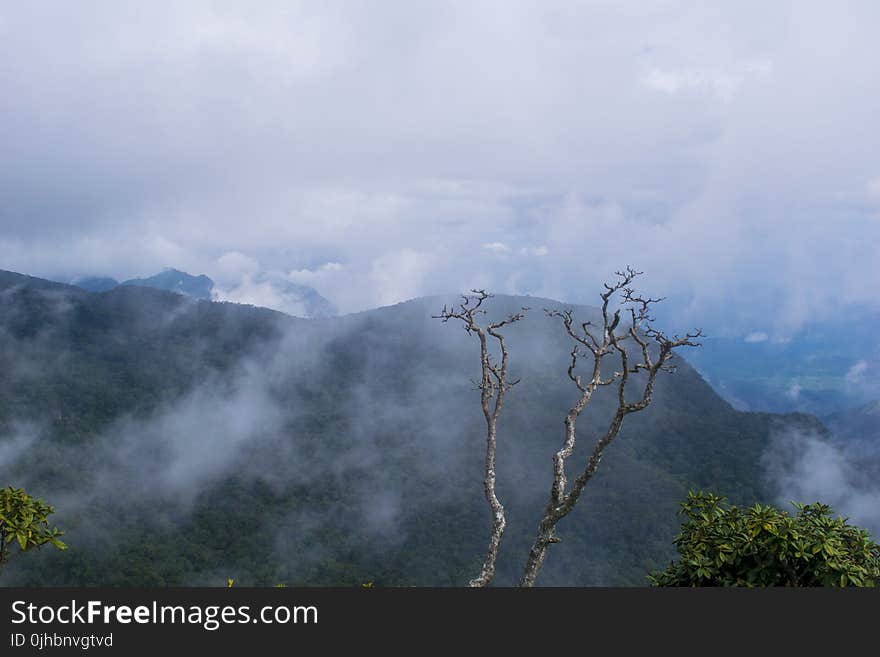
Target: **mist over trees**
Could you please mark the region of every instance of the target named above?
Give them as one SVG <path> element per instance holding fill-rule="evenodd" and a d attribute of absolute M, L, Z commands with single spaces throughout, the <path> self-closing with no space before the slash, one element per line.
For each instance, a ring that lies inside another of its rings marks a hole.
<path fill-rule="evenodd" d="M 231 577 L 240 585 L 425 585 L 460 586 L 479 573 L 486 554 L 485 450 L 487 425 L 470 380 L 477 373 L 473 337 L 430 318 L 450 298 L 434 297 L 329 320 L 300 320 L 260 308 L 199 301 L 147 288 L 125 287 L 98 294 L 11 273 L 0 273 L 0 362 L 7 376 L 0 380 L 0 479 L 52 503 L 69 550 L 41 550 L 10 562 L 0 575 L 3 585 L 216 585 Z M 657 377 L 651 406 L 630 416 L 587 488 L 589 496 L 558 524 L 562 541 L 541 569 L 540 585 L 645 585 L 645 575 L 673 559 L 677 504 L 689 489 L 720 490 L 736 504 L 770 503 L 776 494 L 760 458 L 772 435 L 786 429 L 823 435 L 823 426 L 812 416 L 740 413 L 724 402 L 684 360 L 673 377 Z M 500 586 L 518 583 L 548 497 L 553 454 L 560 449 L 561 421 L 571 409 L 574 385 L 566 373 L 571 361 L 572 339 L 549 320 L 532 317 L 504 327 L 512 380 L 519 379 L 498 418 L 497 489 L 507 521 L 493 581 Z M 618 404 L 613 386 L 600 386 L 578 424 L 579 436 L 602 436 Z M 569 311 L 553 300 L 496 295 L 484 319 L 495 323 L 527 306 Z M 575 316 L 602 325 L 600 308 L 574 307 Z M 592 445 L 579 439 L 570 462 L 587 463 Z"/>

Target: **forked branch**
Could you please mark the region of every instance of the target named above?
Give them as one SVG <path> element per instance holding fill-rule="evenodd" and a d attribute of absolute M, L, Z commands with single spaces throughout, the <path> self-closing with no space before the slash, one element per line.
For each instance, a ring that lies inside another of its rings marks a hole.
<path fill-rule="evenodd" d="M 528 557 L 520 586 L 533 586 L 543 564 L 549 545 L 561 541 L 556 532 L 557 523 L 573 509 L 585 487 L 597 470 L 604 451 L 617 436 L 626 415 L 646 409 L 651 404 L 657 372 L 673 370 L 667 364 L 676 348 L 699 345 L 694 341 L 702 335 L 701 331 L 691 332 L 682 337 L 669 337 L 652 326 L 651 307 L 662 300 L 637 295 L 631 287 L 631 282 L 642 273 L 629 267 L 616 273 L 618 281 L 605 284 L 601 297 L 601 327 L 587 321 L 576 327 L 572 311 L 546 310 L 548 316 L 560 319 L 566 332 L 574 342 L 567 374 L 581 393 L 564 419 L 565 430 L 563 445 L 553 456 L 553 478 L 548 502 Z M 577 437 L 577 420 L 598 389 L 616 383 L 618 405 L 604 433 L 597 438 L 592 451 L 574 482 L 569 486 L 566 473 L 567 460 L 574 454 Z M 628 386 L 632 385 L 631 375 L 646 373 L 640 381 L 640 392 L 633 401 L 628 401 Z M 608 356 L 617 357 L 620 367 L 603 378 L 603 362 Z M 591 360 L 588 378 L 584 379 L 576 370 L 582 357 Z M 628 311 L 630 325 L 618 332 L 622 311 Z M 631 342 L 635 357 L 627 351 L 627 342 Z M 620 306 L 611 309 L 616 297 Z"/>
<path fill-rule="evenodd" d="M 529 308 L 522 308 L 520 312 L 510 315 L 499 321 L 481 326 L 476 317 L 487 312 L 482 308 L 483 302 L 492 296 L 484 290 L 472 290 L 472 295 L 463 295 L 461 303 L 451 307 L 444 306 L 440 314 L 432 316 L 446 323 L 451 320 L 461 321 L 467 334 L 474 334 L 479 338 L 481 362 L 481 379 L 478 385 L 481 395 L 481 407 L 485 418 L 487 431 L 484 487 L 486 499 L 492 514 L 492 524 L 486 556 L 479 575 L 468 583 L 473 587 L 486 587 L 495 575 L 495 565 L 500 544 L 506 525 L 505 511 L 495 491 L 496 475 L 497 421 L 504 403 L 506 392 L 519 381 L 508 381 L 508 355 L 507 345 L 501 329 L 522 319 Z M 493 362 L 489 347 L 489 337 L 497 341 L 500 352 L 500 363 Z"/>

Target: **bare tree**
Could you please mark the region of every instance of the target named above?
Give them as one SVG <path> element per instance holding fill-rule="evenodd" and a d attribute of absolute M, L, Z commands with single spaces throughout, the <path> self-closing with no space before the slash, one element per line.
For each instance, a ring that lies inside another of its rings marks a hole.
<path fill-rule="evenodd" d="M 605 290 L 601 295 L 601 328 L 587 321 L 576 327 L 572 311 L 544 311 L 551 317 L 558 317 L 574 342 L 567 374 L 580 392 L 580 396 L 564 418 L 565 432 L 563 445 L 553 456 L 553 478 L 549 499 L 528 557 L 520 585 L 527 587 L 533 586 L 543 564 L 550 545 L 560 542 L 556 530 L 558 522 L 572 511 L 587 484 L 596 472 L 604 451 L 617 436 L 627 415 L 644 410 L 651 403 L 657 374 L 662 371 L 674 371 L 674 366 L 667 364 L 677 347 L 698 345 L 694 340 L 702 335 L 700 331 L 669 337 L 652 326 L 651 307 L 662 300 L 637 295 L 629 285 L 641 273 L 628 266 L 623 272 L 616 272 L 618 279 L 614 284 L 604 283 Z M 570 487 L 566 475 L 566 462 L 574 453 L 577 437 L 577 420 L 598 389 L 617 383 L 617 407 L 604 433 L 598 437 L 588 459 Z M 618 357 L 619 368 L 603 379 L 603 362 L 608 355 Z M 580 357 L 592 360 L 589 375 L 586 379 L 576 372 Z M 622 309 L 628 310 L 630 317 L 629 327 L 617 334 Z M 634 401 L 627 401 L 628 386 L 638 385 L 639 391 Z M 617 295 L 624 306 L 611 310 L 610 306 Z M 635 360 L 627 350 L 627 342 L 637 353 Z"/>
<path fill-rule="evenodd" d="M 479 575 L 468 583 L 472 587 L 486 587 L 495 575 L 495 564 L 501 539 L 506 526 L 505 511 L 495 492 L 496 474 L 495 470 L 497 435 L 497 421 L 504 402 L 505 393 L 519 381 L 507 381 L 508 353 L 504 337 L 499 331 L 502 327 L 518 321 L 524 317 L 528 308 L 522 308 L 520 312 L 508 316 L 500 321 L 481 326 L 474 316 L 487 312 L 482 307 L 483 302 L 492 296 L 483 290 L 472 290 L 472 296 L 462 296 L 463 302 L 448 309 L 445 304 L 440 314 L 433 317 L 441 320 L 445 323 L 452 319 L 463 322 L 463 327 L 468 334 L 474 334 L 479 338 L 481 359 L 481 379 L 477 386 L 481 394 L 481 405 L 487 428 L 484 489 L 486 498 L 492 514 L 492 526 L 486 556 Z M 500 363 L 494 363 L 490 352 L 487 335 L 495 338 L 500 348 Z"/>

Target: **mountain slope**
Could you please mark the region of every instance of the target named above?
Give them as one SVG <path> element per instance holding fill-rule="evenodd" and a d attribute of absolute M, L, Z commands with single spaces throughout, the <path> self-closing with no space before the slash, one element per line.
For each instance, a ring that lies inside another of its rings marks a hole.
<path fill-rule="evenodd" d="M 0 382 L 0 480 L 24 487 L 54 504 L 71 550 L 28 555 L 0 574 L 0 583 L 115 585 L 217 584 L 232 576 L 243 584 L 348 585 L 370 580 L 385 585 L 462 585 L 476 572 L 490 524 L 482 493 L 483 420 L 471 381 L 479 371 L 477 342 L 456 327 L 430 319 L 448 299 L 428 298 L 331 320 L 301 320 L 263 309 L 196 300 L 147 288 L 120 287 L 101 295 L 8 273 L 0 275 L 0 365 L 9 375 Z M 669 559 L 678 525 L 677 504 L 689 487 L 713 488 L 739 502 L 768 501 L 759 461 L 771 434 L 784 424 L 823 430 L 813 417 L 739 413 L 718 397 L 692 368 L 680 361 L 679 371 L 659 381 L 653 407 L 629 419 L 576 510 L 559 526 L 563 542 L 550 552 L 541 585 L 644 585 L 644 573 Z M 498 492 L 509 514 L 498 570 L 498 584 L 515 583 L 548 491 L 551 454 L 560 446 L 563 416 L 576 393 L 564 373 L 570 347 L 558 325 L 537 311 L 508 330 L 512 374 L 523 379 L 510 394 L 499 425 Z M 606 420 L 612 401 L 604 394 L 584 414 L 577 462 Z M 527 305 L 558 305 L 549 300 L 498 297 L 491 302 L 489 319 Z"/>

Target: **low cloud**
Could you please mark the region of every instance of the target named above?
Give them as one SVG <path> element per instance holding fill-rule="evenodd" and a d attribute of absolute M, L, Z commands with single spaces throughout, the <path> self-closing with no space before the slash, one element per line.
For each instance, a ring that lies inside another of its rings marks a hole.
<path fill-rule="evenodd" d="M 789 510 L 791 502 L 812 503 L 817 501 L 830 505 L 837 514 L 849 517 L 852 523 L 870 530 L 875 539 L 880 538 L 880 488 L 865 462 L 866 455 L 850 451 L 815 433 L 792 430 L 779 430 L 773 436 L 763 459 L 767 480 L 774 493 L 777 504 Z M 880 462 L 874 452 L 874 469 L 880 468 Z"/>
<path fill-rule="evenodd" d="M 179 400 L 146 419 L 124 418 L 105 433 L 105 439 L 110 449 L 108 461 L 118 466 L 125 478 L 124 485 L 137 487 L 142 491 L 155 487 L 156 496 L 191 497 L 213 479 L 234 470 L 241 461 L 242 450 L 253 443 L 276 436 L 282 427 L 283 416 L 279 405 L 273 399 L 261 372 L 252 366 L 229 385 L 219 383 L 202 385 Z M 104 472 L 101 479 L 114 480 L 109 472 Z"/>
<path fill-rule="evenodd" d="M 203 372 L 190 390 L 153 408 L 130 411 L 85 439 L 87 443 L 66 443 L 34 424 L 14 423 L 0 439 L 0 470 L 16 474 L 14 483 L 46 497 L 58 511 L 54 519 L 77 549 L 113 552 L 119 539 L 116 510 L 126 516 L 143 513 L 162 531 L 184 528 L 201 508 L 201 494 L 223 495 L 215 486 L 227 481 L 255 483 L 279 496 L 307 496 L 309 488 L 341 490 L 340 512 L 313 516 L 305 507 L 284 518 L 270 518 L 266 532 L 278 537 L 277 562 L 287 569 L 284 581 L 297 581 L 309 564 L 309 556 L 291 553 L 283 531 L 289 530 L 301 546 L 314 538 L 319 543 L 329 530 L 389 545 L 407 540 L 406 522 L 413 509 L 408 507 L 399 480 L 388 479 L 398 462 L 411 462 L 406 473 L 416 480 L 436 481 L 443 468 L 458 468 L 462 458 L 462 412 L 448 400 L 447 390 L 462 388 L 458 375 L 448 380 L 442 372 L 427 379 L 416 378 L 407 390 L 415 399 L 403 402 L 391 386 L 376 385 L 378 380 L 397 375 L 390 365 L 400 363 L 398 353 L 377 348 L 347 352 L 339 345 L 356 344 L 360 334 L 358 317 L 332 324 L 296 321 L 278 339 L 255 348 L 222 372 Z M 327 360 L 348 352 L 346 385 L 337 390 L 320 377 L 331 375 Z M 45 471 L 28 464 L 44 461 L 72 473 L 68 484 L 52 487 Z M 221 582 L 229 573 L 187 572 L 187 583 Z M 424 317 L 442 339 L 465 338 Z M 339 431 L 321 429 L 331 440 L 316 441 L 314 425 L 331 422 Z M 400 438 L 419 432 L 418 449 L 424 458 L 413 459 L 411 440 Z M 442 501 L 444 490 L 438 490 L 435 499 Z"/>
<path fill-rule="evenodd" d="M 213 294 L 215 300 L 265 307 L 299 317 L 324 317 L 336 314 L 337 310 L 331 301 L 320 297 L 321 291 L 333 286 L 334 277 L 343 272 L 343 265 L 333 262 L 328 262 L 312 270 L 307 268 L 289 271 L 265 269 L 257 259 L 238 252 L 228 252 L 218 259 L 216 265 L 219 276 Z"/>
<path fill-rule="evenodd" d="M 35 425 L 31 423 L 23 423 L 19 422 L 14 424 L 5 434 L 0 434 L 0 469 L 9 467 L 17 461 L 36 441 L 40 435 L 40 429 Z"/>

